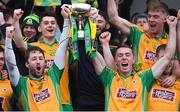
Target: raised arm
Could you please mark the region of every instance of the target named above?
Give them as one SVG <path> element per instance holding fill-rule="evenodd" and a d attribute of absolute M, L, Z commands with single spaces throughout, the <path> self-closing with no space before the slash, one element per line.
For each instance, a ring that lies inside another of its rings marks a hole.
<path fill-rule="evenodd" d="M 176 30 L 177 18 L 173 16 L 168 16 L 167 18 L 167 22 L 169 26 L 169 39 L 166 47 L 164 56 L 159 60 L 152 66 L 152 70 L 154 78 L 156 78 L 157 79 L 163 72 L 166 68 L 169 63 L 174 56 L 176 48 Z"/>
<path fill-rule="evenodd" d="M 117 30 L 119 30 L 124 34 L 127 36 L 130 34 L 130 22 L 125 19 L 122 18 L 118 16 L 118 13 L 115 2 L 114 0 L 108 0 L 108 6 L 107 4 L 108 8 L 108 11 L 109 21 L 119 29 Z"/>
<path fill-rule="evenodd" d="M 16 9 L 15 8 L 13 17 L 14 21 L 14 27 L 16 28 L 15 32 L 14 39 L 13 39 L 17 47 L 22 50 L 25 51 L 27 50 L 27 43 L 24 43 L 22 33 L 20 27 L 19 21 L 23 14 L 23 11 L 20 9 Z"/>
<path fill-rule="evenodd" d="M 2 38 L 5 39 L 6 35 L 6 27 L 11 25 L 9 24 L 7 24 L 4 18 L 4 15 L 1 11 L 0 13 L 0 30 L 2 34 Z"/>
<path fill-rule="evenodd" d="M 6 23 L 4 19 L 4 15 L 3 12 L 0 12 L 0 26 Z"/>
<path fill-rule="evenodd" d="M 7 68 L 9 73 L 9 77 L 12 85 L 15 86 L 17 85 L 20 77 L 20 74 L 17 66 L 16 63 L 15 57 L 12 45 L 12 39 L 14 35 L 14 27 L 12 26 L 10 26 L 6 28 L 6 34 L 5 47 L 6 45 L 5 50 L 5 60 Z"/>
<path fill-rule="evenodd" d="M 103 49 L 103 54 L 105 62 L 108 67 L 112 69 L 113 69 L 117 68 L 115 67 L 114 58 L 112 54 L 110 49 L 109 42 L 111 37 L 111 33 L 107 31 L 105 32 L 104 32 L 100 35 L 99 39 L 102 47 Z"/>
<path fill-rule="evenodd" d="M 60 70 L 64 68 L 65 63 L 66 53 L 68 45 L 68 43 L 69 37 L 68 39 L 70 28 L 70 23 L 68 17 L 68 12 L 71 11 L 67 8 L 63 6 L 60 8 L 62 8 L 61 13 L 64 18 L 64 22 L 63 29 L 59 43 L 59 46 L 57 51 L 56 54 L 54 61 L 56 65 Z"/>
<path fill-rule="evenodd" d="M 180 55 L 180 11 L 179 9 L 177 16 L 178 21 L 177 24 L 177 44 L 178 42 L 177 46 L 177 50 Z"/>
<path fill-rule="evenodd" d="M 101 75 L 100 74 L 103 70 L 106 65 L 106 64 L 101 54 L 97 51 L 96 56 L 97 57 L 92 58 L 92 61 L 97 75 Z"/>

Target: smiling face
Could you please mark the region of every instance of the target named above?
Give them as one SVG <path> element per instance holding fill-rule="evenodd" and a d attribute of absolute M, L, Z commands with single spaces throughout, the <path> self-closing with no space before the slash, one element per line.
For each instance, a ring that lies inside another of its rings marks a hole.
<path fill-rule="evenodd" d="M 50 39 L 55 37 L 57 28 L 57 23 L 55 17 L 51 16 L 46 16 L 42 18 L 40 25 L 39 29 L 38 27 L 39 32 L 43 33 L 42 34 L 42 37 L 45 38 L 50 38 Z"/>
<path fill-rule="evenodd" d="M 126 47 L 121 47 L 117 49 L 115 57 L 115 62 L 121 74 L 122 73 L 124 75 L 130 75 L 132 71 L 134 62 L 135 62 L 135 58 L 134 57 L 131 49 Z"/>
<path fill-rule="evenodd" d="M 36 78 L 39 78 L 43 76 L 44 75 L 45 65 L 45 57 L 44 56 L 40 51 L 34 50 L 35 51 L 30 51 L 29 53 L 29 57 L 26 63 L 26 67 L 29 68 L 30 75 L 31 75 Z"/>
<path fill-rule="evenodd" d="M 99 13 L 98 16 L 96 19 L 96 35 L 97 37 L 104 31 L 108 29 L 109 29 L 110 26 L 109 23 L 107 23 L 103 16 L 102 17 Z"/>
<path fill-rule="evenodd" d="M 23 34 L 24 36 L 29 38 L 30 39 L 36 36 L 37 32 L 35 28 L 33 26 L 29 25 L 27 27 L 26 25 L 23 29 Z"/>

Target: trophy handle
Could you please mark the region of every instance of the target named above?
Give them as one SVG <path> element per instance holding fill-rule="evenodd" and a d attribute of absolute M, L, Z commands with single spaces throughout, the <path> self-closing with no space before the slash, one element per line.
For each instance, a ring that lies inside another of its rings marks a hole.
<path fill-rule="evenodd" d="M 89 9 L 96 10 L 98 9 L 94 7 L 92 7 Z"/>
<path fill-rule="evenodd" d="M 63 4 L 62 7 L 65 7 L 63 6 L 70 8 L 72 8 L 72 5 L 67 4 Z"/>

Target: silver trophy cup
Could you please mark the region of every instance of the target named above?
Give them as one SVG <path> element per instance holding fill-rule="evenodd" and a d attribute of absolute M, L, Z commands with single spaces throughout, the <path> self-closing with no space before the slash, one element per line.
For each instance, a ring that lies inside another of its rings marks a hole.
<path fill-rule="evenodd" d="M 84 40 L 84 31 L 82 27 L 84 24 L 84 20 L 88 15 L 88 14 L 93 7 L 91 7 L 91 5 L 83 3 L 78 3 L 70 5 L 65 4 L 63 5 L 69 8 L 72 12 L 75 19 L 77 20 L 78 24 L 78 40 Z"/>

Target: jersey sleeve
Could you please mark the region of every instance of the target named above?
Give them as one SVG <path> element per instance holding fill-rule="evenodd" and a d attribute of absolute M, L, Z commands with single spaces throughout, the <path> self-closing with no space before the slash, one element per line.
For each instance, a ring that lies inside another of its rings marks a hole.
<path fill-rule="evenodd" d="M 16 97 L 20 97 L 22 93 L 22 91 L 26 85 L 26 78 L 25 78 L 21 76 L 20 77 L 20 78 L 17 85 L 15 86 L 14 87 L 11 83 L 12 90 L 13 88 L 13 93 Z"/>
<path fill-rule="evenodd" d="M 150 92 L 150 91 L 155 80 L 155 77 L 154 79 L 152 71 L 153 70 L 149 69 L 148 70 L 141 73 L 139 75 L 141 78 L 143 86 L 145 86 L 148 92 Z"/>
<path fill-rule="evenodd" d="M 143 32 L 143 30 L 135 26 L 131 26 L 130 29 L 130 34 L 128 38 L 128 42 L 129 40 L 133 46 L 135 45 L 139 45 L 140 39 Z"/>
<path fill-rule="evenodd" d="M 53 81 L 57 81 L 57 83 L 59 83 L 63 72 L 64 70 L 65 69 L 60 70 L 56 65 L 54 62 L 53 64 L 49 70 L 48 69 L 48 74 L 51 78 Z"/>
<path fill-rule="evenodd" d="M 104 86 L 105 88 L 106 86 L 111 84 L 113 77 L 114 79 L 115 74 L 107 67 L 105 67 L 102 72 L 101 72 L 99 76 Z"/>

